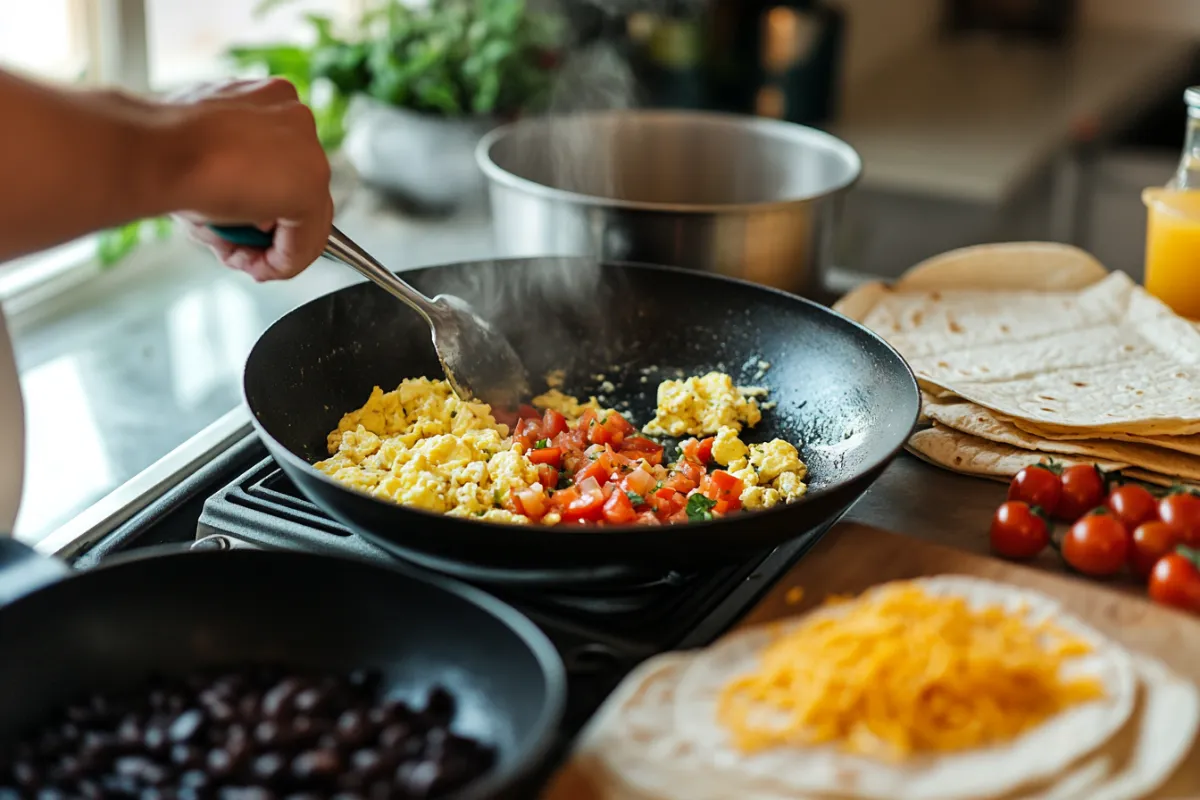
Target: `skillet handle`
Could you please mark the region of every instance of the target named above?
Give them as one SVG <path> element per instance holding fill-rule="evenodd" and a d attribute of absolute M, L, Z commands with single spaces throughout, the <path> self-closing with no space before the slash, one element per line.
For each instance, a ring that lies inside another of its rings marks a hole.
<path fill-rule="evenodd" d="M 273 241 L 273 233 L 265 232 L 253 226 L 225 225 L 208 225 L 208 228 L 232 244 L 243 246 L 269 248 Z"/>
<path fill-rule="evenodd" d="M 73 571 L 60 560 L 45 556 L 8 535 L 2 535 L 0 539 L 0 607 L 19 599 L 68 576 Z"/>

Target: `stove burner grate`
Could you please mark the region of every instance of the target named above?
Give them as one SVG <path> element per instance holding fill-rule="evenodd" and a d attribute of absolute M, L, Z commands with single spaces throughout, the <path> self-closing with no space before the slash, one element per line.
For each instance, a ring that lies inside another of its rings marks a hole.
<path fill-rule="evenodd" d="M 824 530 L 812 531 L 778 550 L 728 565 L 691 571 L 654 570 L 626 565 L 613 565 L 571 570 L 514 570 L 479 567 L 423 554 L 386 548 L 353 533 L 306 499 L 269 457 L 207 500 L 197 528 L 197 539 L 222 539 L 234 546 L 300 550 L 374 560 L 400 561 L 462 579 L 504 599 L 554 627 L 579 631 L 584 638 L 599 636 L 648 645 L 655 652 L 677 641 L 737 591 L 753 597 L 805 550 Z"/>

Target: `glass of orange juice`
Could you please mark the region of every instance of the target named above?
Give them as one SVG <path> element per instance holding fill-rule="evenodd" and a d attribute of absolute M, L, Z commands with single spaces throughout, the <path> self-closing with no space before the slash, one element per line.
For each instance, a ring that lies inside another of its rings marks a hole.
<path fill-rule="evenodd" d="M 1166 188 L 1147 188 L 1141 195 L 1147 210 L 1147 228 L 1144 282 L 1146 290 L 1169 306 L 1178 314 L 1192 320 L 1200 320 L 1200 190 L 1181 190 Z"/>

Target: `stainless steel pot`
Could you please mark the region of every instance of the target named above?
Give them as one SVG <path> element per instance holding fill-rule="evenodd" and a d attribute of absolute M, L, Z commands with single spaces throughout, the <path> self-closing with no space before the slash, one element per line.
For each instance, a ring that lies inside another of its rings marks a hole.
<path fill-rule="evenodd" d="M 819 130 L 763 118 L 684 111 L 612 111 L 528 119 L 498 128 L 482 138 L 475 156 L 488 181 L 496 246 L 501 256 L 577 255 L 671 265 L 725 274 L 801 294 L 819 289 L 825 268 L 830 264 L 841 195 L 857 181 L 862 161 L 851 146 Z"/>

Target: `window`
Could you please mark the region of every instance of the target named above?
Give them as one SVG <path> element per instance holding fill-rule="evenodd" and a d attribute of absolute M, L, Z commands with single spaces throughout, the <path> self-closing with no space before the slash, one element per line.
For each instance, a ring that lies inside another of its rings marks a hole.
<path fill-rule="evenodd" d="M 59 80 L 80 80 L 92 71 L 91 22 L 88 0 L 0 0 L 0 66 Z"/>
<path fill-rule="evenodd" d="M 256 0 L 207 0 L 201 3 L 182 0 L 145 0 L 149 64 L 150 85 L 156 88 L 167 88 L 223 74 L 222 53 L 233 43 L 256 44 L 274 41 L 305 40 L 310 34 L 302 15 L 309 13 L 319 13 L 341 19 L 355 12 L 359 0 L 294 0 L 263 14 L 255 13 Z"/>
<path fill-rule="evenodd" d="M 260 329 L 288 308 L 332 287 L 322 283 L 322 271 L 286 287 L 254 288 L 178 237 L 161 242 L 150 240 L 111 272 L 97 262 L 95 236 L 0 265 L 0 298 L 16 353 L 25 400 L 26 454 L 25 489 L 15 534 L 32 543 L 51 533 L 238 404 L 238 380 L 245 353 Z M 118 85 L 134 91 L 169 91 L 193 81 L 217 79 L 230 73 L 223 53 L 232 45 L 294 40 L 310 35 L 303 15 L 316 12 L 344 20 L 362 9 L 362 0 L 296 0 L 280 3 L 265 16 L 254 12 L 261 0 L 0 0 L 0 67 L 56 81 Z"/>

